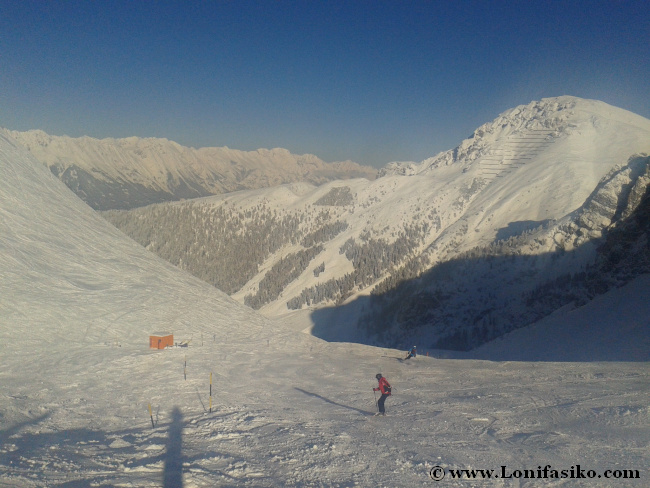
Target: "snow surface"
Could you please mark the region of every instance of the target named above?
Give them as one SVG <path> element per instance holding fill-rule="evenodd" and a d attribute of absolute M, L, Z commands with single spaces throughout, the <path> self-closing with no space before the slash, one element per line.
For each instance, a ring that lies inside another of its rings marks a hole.
<path fill-rule="evenodd" d="M 440 486 L 648 486 L 650 462 L 650 369 L 645 362 L 503 362 L 423 357 L 401 362 L 404 352 L 353 344 L 324 342 L 256 314 L 212 287 L 158 259 L 122 235 L 84 204 L 28 153 L 2 135 L 0 151 L 0 485 L 13 487 L 160 486 L 171 487 L 270 486 L 436 486 L 428 472 L 434 466 L 515 471 L 549 465 L 556 469 L 617 470 L 639 470 L 640 480 L 533 479 L 453 480 L 449 472 Z M 375 410 L 374 375 L 381 371 L 393 385 L 394 395 L 386 401 L 388 417 L 367 416 Z M 189 347 L 156 351 L 148 349 L 148 334 L 161 330 L 172 331 L 176 341 L 191 340 Z M 213 380 L 210 413 L 210 374 Z M 647 287 L 647 280 L 634 284 Z"/>

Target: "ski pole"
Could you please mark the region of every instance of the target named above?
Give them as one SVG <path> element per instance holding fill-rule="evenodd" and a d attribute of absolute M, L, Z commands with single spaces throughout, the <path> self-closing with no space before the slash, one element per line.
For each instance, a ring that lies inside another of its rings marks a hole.
<path fill-rule="evenodd" d="M 378 410 L 378 405 L 376 396 L 376 392 L 373 388 L 373 393 L 375 401 L 375 403 Z"/>

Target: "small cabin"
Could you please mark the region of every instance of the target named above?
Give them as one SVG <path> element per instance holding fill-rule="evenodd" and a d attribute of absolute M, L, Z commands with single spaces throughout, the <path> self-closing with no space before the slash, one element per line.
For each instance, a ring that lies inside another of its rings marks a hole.
<path fill-rule="evenodd" d="M 173 333 L 156 333 L 151 335 L 150 336 L 150 349 L 163 349 L 168 346 L 170 347 L 174 345 L 173 338 Z"/>

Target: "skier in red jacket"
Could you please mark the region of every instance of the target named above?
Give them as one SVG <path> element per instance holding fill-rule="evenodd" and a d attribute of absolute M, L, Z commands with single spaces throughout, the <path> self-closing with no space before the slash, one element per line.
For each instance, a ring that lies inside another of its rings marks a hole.
<path fill-rule="evenodd" d="M 373 391 L 380 391 L 382 394 L 380 398 L 377 403 L 379 412 L 374 415 L 385 415 L 385 410 L 384 403 L 387 397 L 391 395 L 391 387 L 388 381 L 383 377 L 381 373 L 377 373 L 376 377 L 378 381 L 378 388 L 373 388 Z"/>

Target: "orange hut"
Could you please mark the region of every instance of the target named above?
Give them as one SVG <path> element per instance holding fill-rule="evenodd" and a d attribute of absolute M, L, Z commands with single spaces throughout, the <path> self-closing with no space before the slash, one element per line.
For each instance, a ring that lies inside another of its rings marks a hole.
<path fill-rule="evenodd" d="M 166 347 L 174 345 L 173 340 L 173 333 L 156 333 L 151 335 L 150 336 L 150 348 L 155 349 L 163 349 Z"/>

